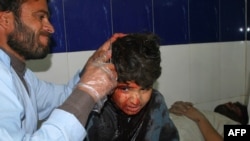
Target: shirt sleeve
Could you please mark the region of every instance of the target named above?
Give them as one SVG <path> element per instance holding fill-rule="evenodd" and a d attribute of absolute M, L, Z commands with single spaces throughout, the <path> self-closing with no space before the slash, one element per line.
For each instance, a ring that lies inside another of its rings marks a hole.
<path fill-rule="evenodd" d="M 84 128 L 78 119 L 72 114 L 68 112 L 59 109 L 55 109 L 50 110 L 50 115 L 47 119 L 37 131 L 35 128 L 28 128 L 31 126 L 36 126 L 37 119 L 30 118 L 30 115 L 26 115 L 29 110 L 33 109 L 35 112 L 30 112 L 31 117 L 36 117 L 35 110 L 36 110 L 35 104 L 34 95 L 29 95 L 31 99 L 27 98 L 27 99 L 21 96 L 22 93 L 25 93 L 26 88 L 21 88 L 21 81 L 19 87 L 13 84 L 15 78 L 10 74 L 12 73 L 5 68 L 0 69 L 0 87 L 1 85 L 0 94 L 0 104 L 1 102 L 0 110 L 1 114 L 0 115 L 0 140 L 9 141 L 70 141 L 68 140 L 77 141 L 82 141 L 85 136 L 86 136 L 86 132 Z M 30 109 L 25 109 L 24 106 L 26 103 L 30 104 Z M 32 93 L 35 93 L 35 91 L 31 90 Z M 26 122 L 33 124 L 31 125 L 24 122 Z M 31 106 L 32 102 L 35 105 Z M 43 90 L 38 92 L 44 92 Z M 23 126 L 27 124 L 29 126 Z M 48 94 L 47 92 L 43 95 Z M 27 120 L 22 120 L 25 118 Z"/>
<path fill-rule="evenodd" d="M 53 111 L 49 119 L 46 121 L 44 123 L 39 130 L 36 131 L 32 134 L 27 133 L 21 129 L 14 126 L 9 125 L 9 127 L 5 128 L 4 129 L 2 125 L 0 128 L 0 140 L 4 139 L 6 141 L 66 141 L 70 140 L 75 141 L 81 141 L 85 138 L 86 134 L 86 130 L 84 128 L 75 117 L 71 114 L 62 110 L 57 109 Z"/>
<path fill-rule="evenodd" d="M 65 139 L 75 141 L 82 141 L 86 135 L 86 131 L 79 121 L 74 115 L 63 110 L 57 109 L 55 110 L 54 110 L 48 119 L 48 120 L 43 123 L 40 129 L 31 136 L 32 138 L 32 140 L 41 140 L 41 139 L 53 141 L 64 141 Z"/>
<path fill-rule="evenodd" d="M 152 96 L 152 103 L 150 103 L 151 111 L 150 116 L 152 121 L 151 122 L 149 130 L 146 137 L 149 140 L 154 141 L 158 140 L 156 141 L 179 141 L 179 134 L 176 127 L 173 122 L 169 115 L 168 109 L 163 96 L 158 91 L 154 90 Z"/>
<path fill-rule="evenodd" d="M 46 118 L 51 114 L 52 110 L 56 108 L 64 102 L 71 94 L 75 86 L 75 85 L 79 80 L 79 75 L 77 74 L 66 84 L 56 84 L 44 81 L 41 80 L 36 77 L 35 74 L 28 69 L 26 74 L 25 75 L 25 79 L 29 86 L 31 100 L 33 101 L 34 105 L 37 105 L 37 110 L 40 121 Z"/>
<path fill-rule="evenodd" d="M 159 141 L 166 141 L 164 140 L 173 141 L 177 141 L 181 140 L 179 138 L 179 134 L 177 129 L 171 118 L 170 118 L 168 109 L 166 104 L 165 101 L 164 97 L 160 94 L 158 100 L 159 100 L 161 104 L 160 109 L 161 112 L 158 113 L 161 113 L 162 119 L 162 124 L 163 126 L 160 133 L 160 137 Z"/>

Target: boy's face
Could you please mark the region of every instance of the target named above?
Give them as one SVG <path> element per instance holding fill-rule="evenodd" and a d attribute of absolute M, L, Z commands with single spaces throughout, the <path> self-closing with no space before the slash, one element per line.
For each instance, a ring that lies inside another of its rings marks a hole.
<path fill-rule="evenodd" d="M 138 113 L 148 102 L 150 99 L 152 91 L 152 89 L 153 88 L 145 89 L 139 86 L 135 83 L 131 81 L 130 81 L 126 83 L 118 83 L 118 84 L 112 96 L 112 99 L 117 106 L 125 113 L 128 115 L 134 115 Z"/>

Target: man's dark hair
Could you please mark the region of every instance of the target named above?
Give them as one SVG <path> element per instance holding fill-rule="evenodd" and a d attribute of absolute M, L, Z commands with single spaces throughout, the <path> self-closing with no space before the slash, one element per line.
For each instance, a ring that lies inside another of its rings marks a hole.
<path fill-rule="evenodd" d="M 2 11 L 13 12 L 14 16 L 18 18 L 20 17 L 21 13 L 20 9 L 22 4 L 28 1 L 29 0 L 0 0 L 0 11 Z M 49 2 L 49 0 L 46 1 Z"/>
<path fill-rule="evenodd" d="M 160 65 L 161 61 L 161 57 L 159 47 L 159 38 L 155 34 L 145 33 L 137 33 L 135 34 L 130 34 L 124 37 L 120 38 L 117 39 L 112 45 L 112 62 L 114 63 L 118 76 L 118 82 L 127 83 L 125 82 L 131 81 L 135 82 L 135 83 L 144 88 L 149 88 L 153 86 L 153 84 L 158 78 L 161 74 L 161 67 Z"/>
<path fill-rule="evenodd" d="M 232 103 L 235 104 L 241 111 L 241 116 L 236 113 L 230 109 L 224 104 L 218 105 L 219 106 L 215 107 L 214 112 L 216 112 L 226 116 L 231 119 L 240 123 L 243 125 L 246 125 L 248 122 L 248 115 L 247 106 L 244 105 L 239 102 L 234 102 L 236 103 Z"/>
<path fill-rule="evenodd" d="M 20 10 L 21 4 L 25 2 L 26 1 L 28 0 L 0 0 L 0 11 L 14 12 L 13 13 L 14 15 L 18 17 L 20 16 Z"/>

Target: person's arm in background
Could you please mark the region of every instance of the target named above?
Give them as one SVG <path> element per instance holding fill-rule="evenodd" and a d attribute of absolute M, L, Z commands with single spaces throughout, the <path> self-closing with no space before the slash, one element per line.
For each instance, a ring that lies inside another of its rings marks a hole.
<path fill-rule="evenodd" d="M 172 113 L 180 116 L 183 115 L 189 118 L 195 122 L 196 122 L 203 136 L 206 141 L 223 141 L 223 137 L 218 133 L 210 123 L 206 117 L 197 109 L 194 107 L 193 107 L 192 103 L 188 102 L 187 102 L 178 101 L 174 103 L 169 110 Z"/>

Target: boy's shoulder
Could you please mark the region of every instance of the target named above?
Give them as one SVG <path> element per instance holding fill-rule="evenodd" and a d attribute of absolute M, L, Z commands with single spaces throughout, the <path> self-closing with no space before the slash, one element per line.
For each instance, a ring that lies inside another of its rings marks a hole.
<path fill-rule="evenodd" d="M 154 89 L 152 91 L 151 99 L 153 99 L 158 101 L 161 100 L 159 101 L 164 101 L 165 100 L 164 97 L 158 90 Z"/>

